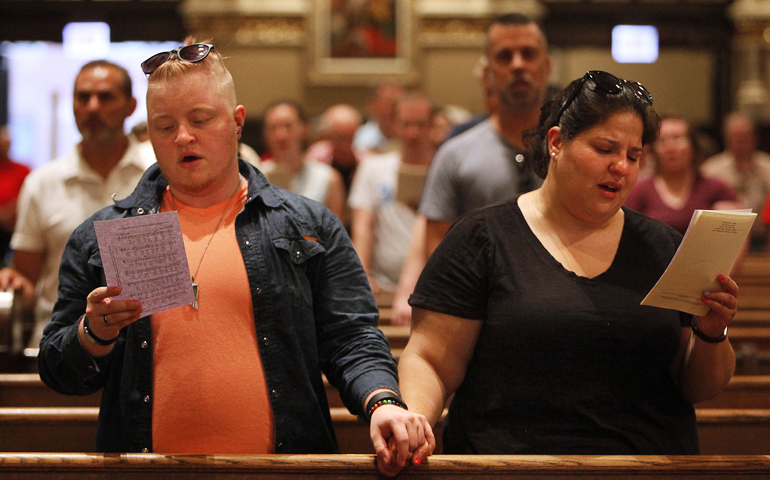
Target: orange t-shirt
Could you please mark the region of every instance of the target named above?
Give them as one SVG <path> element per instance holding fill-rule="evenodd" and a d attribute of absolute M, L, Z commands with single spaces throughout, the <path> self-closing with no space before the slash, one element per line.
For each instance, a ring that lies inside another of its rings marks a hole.
<path fill-rule="evenodd" d="M 160 453 L 247 453 L 251 454 L 274 453 L 274 421 L 257 340 L 249 285 L 245 267 L 235 235 L 235 217 L 243 208 L 247 192 L 245 185 L 228 205 L 228 201 L 203 209 L 191 208 L 175 199 L 173 204 L 168 189 L 164 195 L 162 211 L 178 210 L 190 272 L 195 272 L 206 245 L 211 239 L 195 279 L 199 286 L 199 310 L 189 306 L 179 307 L 152 315 L 153 355 L 153 451 Z M 226 213 L 215 235 L 211 237 L 226 208 Z"/>

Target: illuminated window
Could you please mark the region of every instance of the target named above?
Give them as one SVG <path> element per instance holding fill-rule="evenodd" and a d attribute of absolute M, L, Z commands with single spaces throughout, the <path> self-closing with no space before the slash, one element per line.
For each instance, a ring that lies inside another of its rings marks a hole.
<path fill-rule="evenodd" d="M 659 37 L 657 28 L 653 26 L 629 25 L 618 25 L 613 28 L 612 37 L 612 55 L 614 60 L 620 63 L 652 63 L 656 61 L 658 57 Z"/>
<path fill-rule="evenodd" d="M 107 56 L 110 50 L 110 28 L 108 24 L 101 22 L 79 22 L 77 23 L 68 23 L 63 29 L 62 34 L 64 53 L 68 58 L 75 59 L 99 58 Z"/>
<path fill-rule="evenodd" d="M 137 107 L 133 115 L 126 120 L 125 127 L 126 131 L 146 118 L 145 100 L 147 85 L 146 76 L 141 72 L 140 63 L 155 53 L 171 50 L 180 44 L 173 42 L 130 42 L 108 43 L 106 52 L 97 48 L 79 50 L 81 55 L 77 59 L 69 57 L 63 43 L 37 42 L 2 42 L 0 46 L 0 56 L 4 57 L 8 72 L 8 105 L 9 125 L 12 139 L 11 158 L 31 166 L 42 166 L 52 159 L 67 154 L 81 138 L 74 121 L 72 97 L 75 77 L 81 66 L 91 60 L 106 59 L 127 69 L 132 79 L 134 96 L 137 100 Z"/>

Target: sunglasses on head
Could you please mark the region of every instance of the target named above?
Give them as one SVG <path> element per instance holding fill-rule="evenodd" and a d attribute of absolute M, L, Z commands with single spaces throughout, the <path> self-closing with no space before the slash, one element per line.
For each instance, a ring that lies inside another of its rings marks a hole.
<path fill-rule="evenodd" d="M 571 104 L 581 91 L 589 78 L 593 83 L 593 87 L 588 86 L 594 91 L 601 93 L 605 96 L 609 94 L 619 94 L 624 88 L 628 88 L 639 98 L 648 105 L 653 105 L 653 100 L 652 96 L 647 89 L 638 82 L 628 81 L 604 71 L 593 70 L 587 72 L 581 79 L 579 84 L 565 102 L 562 106 L 556 118 L 555 125 L 559 124 L 560 119 L 564 112 Z"/>
<path fill-rule="evenodd" d="M 170 59 L 175 54 L 180 59 L 192 63 L 200 62 L 206 58 L 215 45 L 197 43 L 179 47 L 173 50 L 156 54 L 150 57 L 141 64 L 142 71 L 146 74 L 151 75 L 159 67 Z"/>

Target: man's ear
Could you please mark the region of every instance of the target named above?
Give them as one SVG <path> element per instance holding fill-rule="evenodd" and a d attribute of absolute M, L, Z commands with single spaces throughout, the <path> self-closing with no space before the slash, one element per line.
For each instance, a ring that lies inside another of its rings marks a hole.
<path fill-rule="evenodd" d="M 132 97 L 131 98 L 128 105 L 127 106 L 126 113 L 127 113 L 125 117 L 126 119 L 131 116 L 134 112 L 137 106 L 137 102 L 136 98 Z"/>
<path fill-rule="evenodd" d="M 242 127 L 244 127 L 243 126 L 245 122 L 245 108 L 243 105 L 239 105 L 235 108 L 234 115 L 234 120 L 237 126 Z"/>

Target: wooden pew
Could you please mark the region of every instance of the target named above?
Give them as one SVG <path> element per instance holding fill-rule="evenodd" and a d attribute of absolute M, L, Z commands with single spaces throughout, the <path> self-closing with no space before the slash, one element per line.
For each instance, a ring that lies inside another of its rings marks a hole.
<path fill-rule="evenodd" d="M 35 407 L 31 408 L 0 408 L 0 452 L 76 452 L 93 451 L 98 413 L 97 407 L 77 407 L 45 408 Z M 770 452 L 770 409 L 722 409 L 697 409 L 698 429 L 701 441 L 701 452 L 706 455 L 761 455 Z M 368 426 L 342 408 L 332 408 L 331 413 L 339 444 L 342 453 L 374 453 L 369 439 Z M 441 423 L 435 428 L 438 439 L 441 434 Z"/>
<path fill-rule="evenodd" d="M 770 310 L 744 308 L 739 299 L 739 308 L 734 319 L 733 318 L 732 326 L 737 327 L 761 327 L 770 328 Z M 770 291 L 768 293 L 770 296 Z"/>
<path fill-rule="evenodd" d="M 764 253 L 762 254 L 749 254 L 744 257 L 733 273 L 733 277 L 739 286 L 739 309 L 733 324 L 735 326 L 770 327 L 770 254 Z"/>
<path fill-rule="evenodd" d="M 63 407 L 100 406 L 101 390 L 89 396 L 65 395 L 61 394 L 51 389 L 43 383 L 38 374 L 0 374 L 0 407 Z"/>
<path fill-rule="evenodd" d="M 101 397 L 101 391 L 88 396 L 72 396 L 60 394 L 49 388 L 42 382 L 37 374 L 1 374 L 0 379 L 0 407 L 38 407 L 99 406 Z M 699 408 L 759 409 L 770 409 L 770 375 L 753 376 L 749 375 L 735 375 L 722 392 L 714 399 L 695 405 Z M 345 407 L 341 401 L 339 393 L 324 377 L 326 392 L 330 407 L 335 408 Z"/>
<path fill-rule="evenodd" d="M 133 480 L 204 479 L 253 480 L 314 480 L 330 478 L 375 480 L 384 478 L 377 473 L 374 457 L 369 455 L 189 455 L 60 453 L 56 454 L 0 454 L 0 478 L 63 480 Z M 732 479 L 739 476 L 767 477 L 770 473 L 770 458 L 765 456 L 543 456 L 434 455 L 421 465 L 406 467 L 398 478 L 404 480 L 459 478 L 520 480 L 536 478 L 541 480 L 598 478 L 603 479 L 639 479 L 643 478 L 689 480 Z"/>
<path fill-rule="evenodd" d="M 770 292 L 770 285 L 766 284 L 753 284 L 737 283 L 743 281 L 740 279 L 735 280 L 739 287 L 739 309 L 754 310 L 761 310 L 768 311 L 770 308 L 770 295 L 767 294 Z"/>
<path fill-rule="evenodd" d="M 755 376 L 759 376 L 770 375 L 770 351 L 761 351 L 748 345 L 742 345 L 740 349 L 736 350 L 736 367 L 735 376 L 744 376 L 748 375 Z"/>
<path fill-rule="evenodd" d="M 380 325 L 390 325 L 390 320 L 392 317 L 392 312 L 393 292 L 382 292 L 382 291 L 375 294 L 375 298 L 380 314 L 379 321 Z"/>
<path fill-rule="evenodd" d="M 749 343 L 762 351 L 770 351 L 770 328 L 766 327 L 757 327 L 731 326 L 729 329 L 729 337 L 734 349 L 739 349 L 745 343 Z"/>
<path fill-rule="evenodd" d="M 91 395 L 86 396 L 66 395 L 61 394 L 51 389 L 43 383 L 38 374 L 0 374 L 0 407 L 99 407 L 101 399 L 101 390 Z M 338 390 L 330 385 L 324 377 L 324 383 L 330 407 L 343 407 Z"/>
<path fill-rule="evenodd" d="M 770 410 L 746 409 L 700 409 L 696 411 L 698 419 L 698 432 L 700 441 L 701 453 L 706 455 L 717 454 L 723 455 L 744 454 L 765 454 L 770 452 Z"/>
<path fill-rule="evenodd" d="M 408 341 L 410 333 L 410 326 L 398 326 L 386 324 L 380 324 L 380 328 L 388 339 L 392 351 L 396 359 L 405 346 Z M 25 367 L 24 372 L 37 372 L 37 365 L 35 359 L 38 349 L 27 349 L 29 357 L 29 367 Z M 7 373 L 22 373 L 22 370 L 12 370 L 8 368 L 4 368 L 4 363 L 0 362 L 0 375 Z"/>
<path fill-rule="evenodd" d="M 762 455 L 770 452 L 770 409 L 724 409 L 708 408 L 696 410 L 698 429 L 701 445 L 701 453 L 707 455 Z M 333 418 L 341 453 L 370 453 L 360 448 L 371 449 L 368 432 L 365 427 L 346 411 L 336 411 L 332 410 Z M 434 430 L 438 440 L 441 435 L 441 421 Z"/>
<path fill-rule="evenodd" d="M 85 452 L 94 451 L 95 447 L 96 430 L 99 407 L 34 407 L 24 408 L 2 407 L 0 411 L 0 452 Z"/>
<path fill-rule="evenodd" d="M 711 408 L 728 409 L 770 409 L 770 376 L 764 375 L 758 376 L 742 375 L 738 375 L 733 377 L 720 394 L 710 400 L 696 404 L 697 409 Z"/>
<path fill-rule="evenodd" d="M 380 291 L 374 294 L 374 295 L 377 306 L 381 308 L 383 307 L 388 308 L 392 306 L 393 298 L 393 293 L 386 291 Z"/>
<path fill-rule="evenodd" d="M 768 327 L 761 327 L 759 328 L 749 327 L 745 329 L 731 328 L 729 337 L 735 351 L 736 357 L 736 368 L 735 375 L 770 375 L 770 349 L 763 348 L 766 343 Z M 753 337 L 750 330 L 756 330 L 759 334 Z"/>
<path fill-rule="evenodd" d="M 409 339 L 410 333 L 410 326 L 380 325 L 379 327 L 383 332 L 387 338 L 392 350 L 400 351 L 405 347 Z"/>
<path fill-rule="evenodd" d="M 733 272 L 732 276 L 737 280 L 742 280 L 739 284 L 754 285 L 763 285 L 770 286 L 770 253 L 748 253 L 742 257 Z"/>

